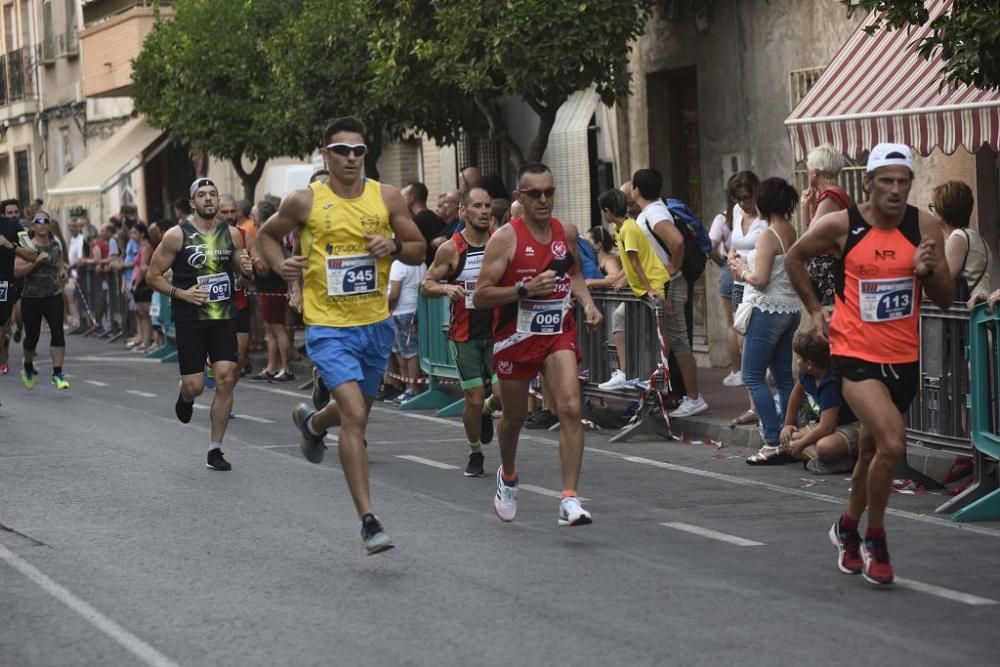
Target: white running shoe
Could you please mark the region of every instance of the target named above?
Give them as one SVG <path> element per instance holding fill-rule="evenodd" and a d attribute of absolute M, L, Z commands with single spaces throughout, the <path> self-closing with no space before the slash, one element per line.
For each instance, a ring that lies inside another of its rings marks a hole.
<path fill-rule="evenodd" d="M 510 522 L 514 520 L 517 510 L 517 480 L 515 479 L 511 485 L 503 480 L 502 475 L 503 466 L 499 466 L 497 473 L 497 489 L 494 501 L 494 511 L 500 519 L 506 522 Z"/>
<path fill-rule="evenodd" d="M 582 508 L 580 501 L 577 497 L 567 497 L 562 499 L 560 503 L 558 523 L 559 526 L 572 526 L 587 525 L 592 523 L 592 517 L 590 513 Z"/>
<path fill-rule="evenodd" d="M 741 371 L 734 371 L 736 372 L 731 372 L 723 379 L 722 384 L 728 387 L 736 387 L 743 386 L 744 383 Z"/>
<path fill-rule="evenodd" d="M 614 390 L 624 388 L 628 385 L 628 380 L 624 372 L 619 369 L 615 369 L 612 374 L 609 380 L 598 385 L 598 388 L 602 390 Z"/>
<path fill-rule="evenodd" d="M 708 405 L 705 401 L 703 396 L 699 396 L 696 400 L 685 395 L 677 409 L 669 413 L 670 418 L 680 418 L 691 417 L 702 413 L 708 410 Z"/>

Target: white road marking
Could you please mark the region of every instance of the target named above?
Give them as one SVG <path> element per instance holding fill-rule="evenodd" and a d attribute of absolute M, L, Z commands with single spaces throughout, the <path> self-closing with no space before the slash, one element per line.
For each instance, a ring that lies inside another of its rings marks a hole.
<path fill-rule="evenodd" d="M 253 422 L 264 424 L 271 424 L 276 423 L 272 420 L 268 419 L 250 415 L 240 414 L 236 414 L 236 418 Z"/>
<path fill-rule="evenodd" d="M 205 410 L 211 410 L 210 406 L 202 405 L 203 404 L 194 403 L 193 406 L 194 409 Z"/>
<path fill-rule="evenodd" d="M 127 393 L 147 398 L 153 398 L 157 397 L 157 394 L 135 390 L 126 390 L 125 394 Z"/>
<path fill-rule="evenodd" d="M 934 585 L 899 577 L 895 577 L 895 584 L 902 587 L 968 605 L 977 606 L 1000 604 L 998 601 L 973 595 Z"/>
<path fill-rule="evenodd" d="M 371 411 L 404 416 L 413 419 L 452 426 L 464 427 L 461 421 L 454 421 L 443 418 L 415 413 L 411 411 L 407 411 L 396 409 L 391 409 L 377 406 L 373 406 Z"/>
<path fill-rule="evenodd" d="M 92 356 L 72 357 L 71 362 L 87 362 L 102 363 L 107 362 L 130 363 L 159 364 L 161 363 L 160 359 L 152 358 L 147 358 L 139 356 L 102 356 L 90 355 Z"/>
<path fill-rule="evenodd" d="M 751 540 L 731 535 L 690 524 L 679 522 L 666 522 L 660 524 L 663 526 L 685 532 L 743 547 L 754 546 L 764 546 L 764 543 Z"/>
<path fill-rule="evenodd" d="M 94 386 L 103 387 L 109 386 L 108 383 L 92 380 L 84 380 L 85 383 L 90 384 Z"/>
<path fill-rule="evenodd" d="M 525 491 L 549 497 L 560 499 L 562 498 L 561 492 L 560 492 L 530 484 L 519 483 L 518 488 Z M 579 495 L 578 499 L 582 502 L 586 502 L 590 499 Z"/>
<path fill-rule="evenodd" d="M 153 667 L 178 667 L 176 663 L 168 658 L 81 599 L 0 544 L 0 558 L 29 579 L 37 584 L 46 592 L 75 612 L 122 647 L 130 652 L 146 665 Z"/>
<path fill-rule="evenodd" d="M 289 396 L 305 400 L 309 394 L 302 392 L 296 392 L 264 386 L 260 386 L 249 382 L 238 385 L 242 388 L 250 388 L 276 394 Z"/>
<path fill-rule="evenodd" d="M 461 468 L 450 464 L 443 463 L 422 457 L 413 455 L 397 455 L 397 458 L 400 458 L 432 467 L 444 470 L 457 470 Z"/>

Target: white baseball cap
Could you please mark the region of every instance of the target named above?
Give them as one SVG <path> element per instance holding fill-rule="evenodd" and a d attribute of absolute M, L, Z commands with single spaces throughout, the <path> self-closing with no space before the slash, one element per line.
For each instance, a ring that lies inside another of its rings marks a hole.
<path fill-rule="evenodd" d="M 189 193 L 192 199 L 199 188 L 208 186 L 218 189 L 214 181 L 206 177 L 199 177 L 193 181 L 189 189 Z"/>
<path fill-rule="evenodd" d="M 880 167 L 891 166 L 905 166 L 913 173 L 913 163 L 912 152 L 910 148 L 904 144 L 888 143 L 881 143 L 874 146 L 869 155 L 866 168 L 866 173 L 872 173 Z"/>

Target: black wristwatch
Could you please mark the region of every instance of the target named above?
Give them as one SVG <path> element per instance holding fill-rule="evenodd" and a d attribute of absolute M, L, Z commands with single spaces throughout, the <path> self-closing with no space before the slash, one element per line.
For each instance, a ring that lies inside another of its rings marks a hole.
<path fill-rule="evenodd" d="M 523 279 L 517 283 L 517 294 L 518 298 L 528 298 L 528 291 L 525 285 L 525 281 Z"/>
<path fill-rule="evenodd" d="M 401 240 L 397 237 L 393 237 L 393 241 L 395 246 L 395 250 L 391 254 L 393 256 L 397 256 L 401 253 L 402 249 L 402 244 Z"/>

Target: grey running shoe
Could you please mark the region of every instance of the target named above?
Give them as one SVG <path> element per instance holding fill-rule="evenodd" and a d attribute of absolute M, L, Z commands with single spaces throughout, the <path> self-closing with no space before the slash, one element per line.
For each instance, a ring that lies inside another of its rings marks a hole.
<path fill-rule="evenodd" d="M 309 432 L 307 425 L 308 421 L 316 411 L 311 409 L 304 403 L 300 403 L 293 412 L 293 421 L 300 431 L 301 435 L 300 449 L 304 457 L 311 462 L 318 464 L 323 460 L 326 450 L 326 446 L 323 439 L 327 432 L 318 435 L 314 435 Z"/>
<path fill-rule="evenodd" d="M 316 368 L 312 369 L 313 382 L 312 391 L 312 401 L 314 408 L 318 411 L 326 407 L 330 400 L 330 394 Z"/>
<path fill-rule="evenodd" d="M 388 550 L 394 548 L 391 538 L 385 533 L 382 525 L 374 514 L 368 513 L 362 518 L 361 525 L 361 535 L 368 555 L 374 555 Z"/>

